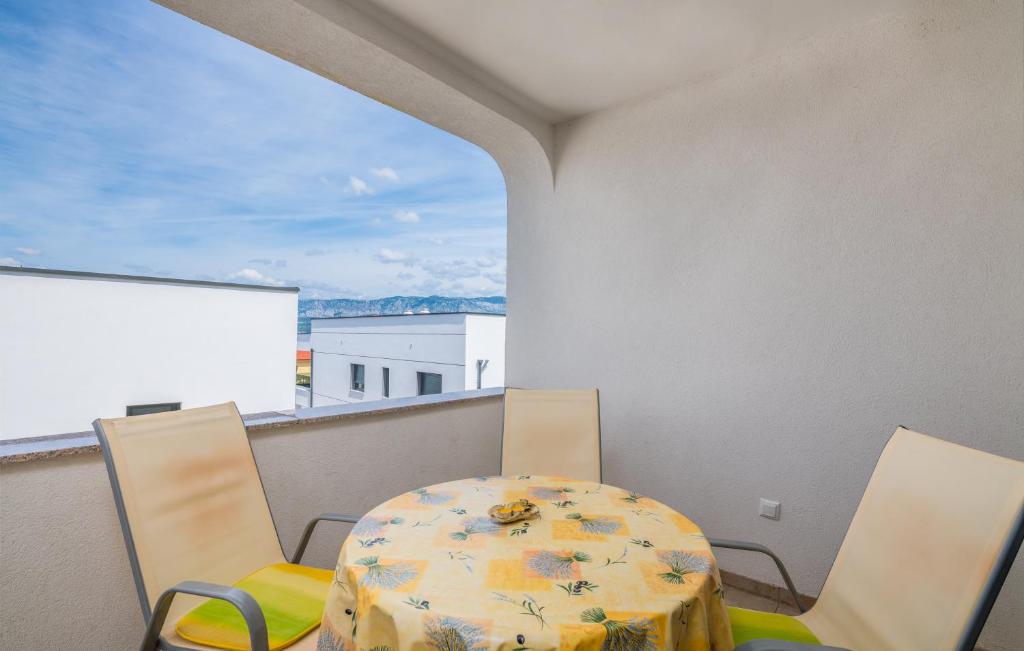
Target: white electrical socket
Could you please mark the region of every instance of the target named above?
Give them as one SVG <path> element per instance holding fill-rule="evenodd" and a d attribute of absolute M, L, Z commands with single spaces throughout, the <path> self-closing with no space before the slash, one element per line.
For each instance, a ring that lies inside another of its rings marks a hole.
<path fill-rule="evenodd" d="M 759 515 L 766 518 L 774 520 L 780 520 L 781 505 L 779 501 L 764 499 L 766 498 L 760 498 Z"/>

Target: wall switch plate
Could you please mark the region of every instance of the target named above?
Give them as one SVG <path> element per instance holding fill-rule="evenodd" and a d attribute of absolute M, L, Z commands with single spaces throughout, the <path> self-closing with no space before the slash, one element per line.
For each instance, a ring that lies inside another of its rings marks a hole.
<path fill-rule="evenodd" d="M 763 498 L 760 498 L 759 515 L 766 518 L 774 520 L 780 520 L 781 505 L 780 502 Z"/>

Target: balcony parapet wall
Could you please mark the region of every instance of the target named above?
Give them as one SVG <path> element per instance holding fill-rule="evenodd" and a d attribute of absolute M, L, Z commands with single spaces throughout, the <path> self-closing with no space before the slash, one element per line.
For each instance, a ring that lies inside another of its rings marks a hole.
<path fill-rule="evenodd" d="M 291 411 L 272 411 L 244 415 L 243 420 L 249 433 L 292 427 L 299 425 L 326 424 L 347 419 L 389 415 L 504 396 L 504 388 L 484 389 L 406 398 L 399 398 L 355 404 L 309 408 Z M 83 431 L 0 441 L 0 465 L 42 460 L 59 457 L 100 452 L 98 440 L 92 431 Z"/>
<path fill-rule="evenodd" d="M 143 621 L 102 455 L 91 432 L 3 443 L 4 462 L 0 469 L 0 595 L 0 649 L 128 649 L 137 647 L 143 632 Z M 290 555 L 307 520 L 323 511 L 362 514 L 387 499 L 419 487 L 453 479 L 498 474 L 503 390 L 494 389 L 304 410 L 293 413 L 251 414 L 245 418 L 252 448 L 285 554 Z M 307 563 L 332 569 L 350 526 L 326 522 L 318 528 L 305 556 Z"/>

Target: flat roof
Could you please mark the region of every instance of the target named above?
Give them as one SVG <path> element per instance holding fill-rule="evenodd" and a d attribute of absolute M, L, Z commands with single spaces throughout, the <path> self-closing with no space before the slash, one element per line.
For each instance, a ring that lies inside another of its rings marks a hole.
<path fill-rule="evenodd" d="M 159 277 L 64 270 L 23 267 L 0 266 L 0 274 L 6 273 L 79 279 L 91 279 L 110 280 L 122 282 L 131 282 L 193 286 L 212 288 L 225 288 L 261 291 L 284 292 L 297 293 L 301 289 L 297 287 L 281 287 L 251 284 Z"/>
<path fill-rule="evenodd" d="M 497 313 L 473 311 L 458 311 L 454 312 L 437 312 L 404 314 L 377 314 L 322 317 L 306 317 L 312 320 L 350 319 L 363 318 L 391 318 L 395 317 L 426 316 L 474 315 L 487 316 L 506 317 L 505 313 Z"/>

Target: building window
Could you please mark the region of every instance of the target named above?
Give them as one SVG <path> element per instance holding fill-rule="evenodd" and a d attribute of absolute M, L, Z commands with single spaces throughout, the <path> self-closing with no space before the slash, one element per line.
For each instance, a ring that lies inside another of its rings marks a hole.
<path fill-rule="evenodd" d="M 365 391 L 365 366 L 361 364 L 351 364 L 351 389 L 355 391 Z"/>
<path fill-rule="evenodd" d="M 442 393 L 442 376 L 439 374 L 431 373 L 417 372 L 418 395 L 425 395 L 438 394 Z"/>
<path fill-rule="evenodd" d="M 126 407 L 126 416 L 132 416 L 173 411 L 181 410 L 181 402 L 175 402 L 173 403 L 160 403 L 136 405 L 130 405 Z"/>
<path fill-rule="evenodd" d="M 390 396 L 390 370 L 388 367 L 384 367 L 382 371 L 382 396 L 386 398 Z"/>

